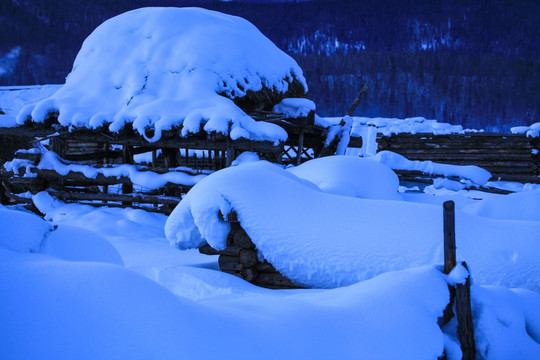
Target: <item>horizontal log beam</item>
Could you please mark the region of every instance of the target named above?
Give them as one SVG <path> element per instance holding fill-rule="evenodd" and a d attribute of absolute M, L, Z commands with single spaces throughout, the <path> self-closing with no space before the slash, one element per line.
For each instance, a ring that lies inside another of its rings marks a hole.
<path fill-rule="evenodd" d="M 99 201 L 124 202 L 130 202 L 159 205 L 177 205 L 181 200 L 177 198 L 154 196 L 148 196 L 137 194 L 121 194 L 99 193 L 88 193 L 65 191 L 49 191 L 49 194 L 61 200 L 68 200 Z"/>
<path fill-rule="evenodd" d="M 56 125 L 52 127 L 46 127 L 41 124 L 34 124 L 30 126 L 23 126 L 12 128 L 0 128 L 0 135 L 13 135 L 37 137 L 58 137 L 67 140 L 75 140 L 79 142 L 105 143 L 129 146 L 135 146 L 144 147 L 149 150 L 162 148 L 191 149 L 219 150 L 224 151 L 231 146 L 237 149 L 244 151 L 248 150 L 262 152 L 275 151 L 281 148 L 281 144 L 275 144 L 270 141 L 256 141 L 244 139 L 233 140 L 220 134 L 208 134 L 204 133 L 192 134 L 186 137 L 181 137 L 178 129 L 163 132 L 161 139 L 155 142 L 148 142 L 138 133 L 129 128 L 125 128 L 118 133 L 114 133 L 102 128 L 96 129 L 77 128 L 70 131 L 66 128 Z"/>

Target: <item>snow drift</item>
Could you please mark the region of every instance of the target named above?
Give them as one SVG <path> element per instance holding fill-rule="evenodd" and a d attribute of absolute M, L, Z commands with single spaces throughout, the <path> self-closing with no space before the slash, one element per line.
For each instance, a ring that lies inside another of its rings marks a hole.
<path fill-rule="evenodd" d="M 307 86 L 301 70 L 294 60 L 280 50 L 253 25 L 241 18 L 199 8 L 141 8 L 117 16 L 104 22 L 85 40 L 64 86 L 53 95 L 33 105 L 26 106 L 18 114 L 17 121 L 21 124 L 29 118 L 36 122 L 43 122 L 52 113 L 58 113 L 58 120 L 61 125 L 95 128 L 105 125 L 112 131 L 119 131 L 127 123 L 132 123 L 134 128 L 150 141 L 159 140 L 162 131 L 183 124 L 182 135 L 199 132 L 202 126 L 207 133 L 213 131 L 229 135 L 233 139 L 243 138 L 277 141 L 286 139 L 286 132 L 276 125 L 254 121 L 232 101 L 245 102 L 248 97 L 259 91 L 272 91 L 280 95 L 275 102 L 307 91 Z M 298 89 L 291 94 L 293 82 Z"/>

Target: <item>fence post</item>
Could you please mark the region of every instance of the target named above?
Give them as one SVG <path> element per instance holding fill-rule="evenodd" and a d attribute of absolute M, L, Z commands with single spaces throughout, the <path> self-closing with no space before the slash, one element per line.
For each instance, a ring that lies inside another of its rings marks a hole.
<path fill-rule="evenodd" d="M 455 213 L 454 211 L 455 207 L 453 201 L 446 201 L 443 205 L 443 223 L 444 245 L 444 265 L 443 272 L 448 275 L 455 266 L 456 264 L 455 228 Z M 442 316 L 438 321 L 439 325 L 441 328 L 449 322 L 454 315 L 453 308 L 455 297 L 455 288 L 451 286 L 448 286 L 450 298 L 448 304 L 444 310 Z"/>
<path fill-rule="evenodd" d="M 464 284 L 456 284 L 456 290 L 455 301 L 456 305 L 457 329 L 458 338 L 459 338 L 463 355 L 462 360 L 475 360 L 476 351 L 474 335 L 474 328 L 472 320 L 472 314 L 470 292 L 470 275 L 469 273 Z M 463 261 L 462 265 L 468 272 L 468 265 Z"/>
<path fill-rule="evenodd" d="M 124 164 L 132 164 L 134 163 L 133 152 L 133 148 L 125 143 L 122 146 L 122 160 Z M 122 194 L 128 194 L 133 193 L 133 185 L 131 181 L 127 183 L 122 184 Z M 124 206 L 132 206 L 133 203 L 129 201 L 123 201 L 122 204 Z"/>
<path fill-rule="evenodd" d="M 456 266 L 456 256 L 455 233 L 455 206 L 453 201 L 447 201 L 443 203 L 444 213 L 443 217 L 444 235 L 444 273 L 449 274 L 452 269 Z"/>
<path fill-rule="evenodd" d="M 450 301 L 443 313 L 443 317 L 439 321 L 439 325 L 445 325 L 454 316 L 452 309 L 455 302 L 455 308 L 457 323 L 457 331 L 463 355 L 462 360 L 475 360 L 476 350 L 474 336 L 474 328 L 472 320 L 472 314 L 470 294 L 470 275 L 469 273 L 464 284 L 457 284 L 455 287 L 449 286 L 450 296 Z M 444 273 L 448 275 L 456 265 L 455 221 L 455 205 L 453 201 L 446 201 L 443 205 L 444 256 Z M 462 265 L 468 271 L 467 263 L 463 262 Z"/>

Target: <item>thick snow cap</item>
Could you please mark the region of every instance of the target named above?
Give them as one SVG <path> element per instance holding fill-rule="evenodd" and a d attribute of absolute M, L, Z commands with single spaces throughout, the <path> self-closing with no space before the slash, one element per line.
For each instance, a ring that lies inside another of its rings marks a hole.
<path fill-rule="evenodd" d="M 50 97 L 21 109 L 16 121 L 21 124 L 30 118 L 36 122 L 44 122 L 51 113 L 58 113 L 58 120 L 61 125 L 95 128 L 105 125 L 112 131 L 118 131 L 127 123 L 133 123 L 133 127 L 150 141 L 157 141 L 163 131 L 182 124 L 182 135 L 199 132 L 202 126 L 206 132 L 214 131 L 228 135 L 233 139 L 243 138 L 277 141 L 286 139 L 286 132 L 274 124 L 256 122 L 234 103 L 243 104 L 256 92 L 278 95 L 274 100 L 276 104 L 284 97 L 298 96 L 308 90 L 301 70 L 295 61 L 279 49 L 252 24 L 241 18 L 199 8 L 155 8 L 151 7 L 130 11 L 110 19 L 103 23 L 85 40 L 63 87 Z"/>

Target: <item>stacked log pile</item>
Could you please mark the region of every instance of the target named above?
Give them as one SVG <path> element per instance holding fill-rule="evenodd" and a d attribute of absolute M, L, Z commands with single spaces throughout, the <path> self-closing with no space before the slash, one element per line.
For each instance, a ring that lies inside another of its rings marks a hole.
<path fill-rule="evenodd" d="M 255 285 L 267 288 L 276 289 L 286 289 L 301 288 L 276 270 L 273 265 L 266 260 L 259 257 L 256 247 L 240 224 L 237 218 L 236 213 L 232 212 L 225 218 L 221 216 L 224 221 L 228 221 L 232 227 L 227 239 L 227 245 L 225 249 L 221 251 L 216 250 L 207 245 L 203 246 L 198 250 L 202 253 L 210 255 L 219 255 L 218 263 L 221 271 L 237 276 Z"/>
<path fill-rule="evenodd" d="M 492 173 L 492 180 L 514 181 L 521 182 L 540 183 L 540 143 L 539 138 L 533 138 L 515 134 L 487 133 L 471 133 L 444 135 L 422 134 L 411 134 L 402 133 L 389 136 L 378 137 L 378 151 L 387 150 L 403 155 L 410 160 L 431 161 L 439 163 L 462 165 L 475 165 L 483 168 Z M 400 175 L 404 178 L 419 175 L 402 171 Z"/>

